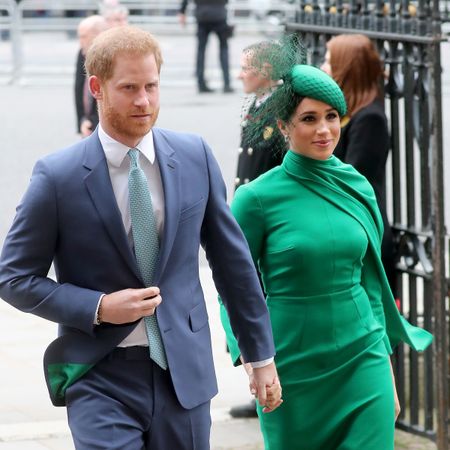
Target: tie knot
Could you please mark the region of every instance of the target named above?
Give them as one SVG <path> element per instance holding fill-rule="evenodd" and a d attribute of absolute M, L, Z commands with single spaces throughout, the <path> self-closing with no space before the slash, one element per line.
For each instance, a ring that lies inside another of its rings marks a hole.
<path fill-rule="evenodd" d="M 138 166 L 138 160 L 139 150 L 136 148 L 131 148 L 128 152 L 132 165 L 137 166 Z"/>

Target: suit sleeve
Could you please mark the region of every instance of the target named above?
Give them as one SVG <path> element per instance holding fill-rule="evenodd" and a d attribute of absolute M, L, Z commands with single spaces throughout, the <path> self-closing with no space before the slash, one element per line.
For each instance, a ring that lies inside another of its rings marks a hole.
<path fill-rule="evenodd" d="M 275 353 L 269 315 L 255 267 L 245 237 L 227 205 L 225 196 L 226 190 L 219 168 L 209 148 L 205 146 L 208 167 L 210 191 L 201 233 L 202 244 L 212 271 L 213 278 L 218 292 L 229 317 L 230 328 L 236 339 L 236 343 L 245 361 L 261 361 L 273 357 Z"/>
<path fill-rule="evenodd" d="M 78 287 L 68 283 L 58 283 L 47 276 L 54 257 L 58 243 L 58 224 L 57 193 L 48 167 L 41 161 L 35 165 L 29 186 L 18 208 L 11 228 L 5 240 L 0 259 L 0 296 L 7 302 L 18 309 L 64 325 L 79 329 L 91 335 L 94 331 L 93 319 L 101 292 Z"/>
<path fill-rule="evenodd" d="M 242 186 L 237 191 L 231 206 L 232 211 L 244 234 L 249 246 L 255 267 L 258 267 L 258 262 L 261 252 L 264 234 L 263 217 L 262 209 L 258 198 L 251 190 L 248 186 Z M 235 365 L 239 365 L 240 350 L 232 330 L 227 312 L 219 296 L 220 310 L 220 317 L 226 336 L 227 344 L 232 360 Z"/>

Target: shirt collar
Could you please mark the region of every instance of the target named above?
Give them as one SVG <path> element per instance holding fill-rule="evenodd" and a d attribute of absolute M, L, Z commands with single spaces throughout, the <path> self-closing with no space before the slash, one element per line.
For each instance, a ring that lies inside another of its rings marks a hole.
<path fill-rule="evenodd" d="M 103 149 L 108 163 L 116 167 L 120 167 L 130 148 L 114 139 L 106 133 L 99 123 L 98 132 L 99 139 Z M 142 139 L 136 147 L 148 160 L 149 162 L 153 164 L 155 160 L 155 154 L 152 130 L 150 130 Z"/>

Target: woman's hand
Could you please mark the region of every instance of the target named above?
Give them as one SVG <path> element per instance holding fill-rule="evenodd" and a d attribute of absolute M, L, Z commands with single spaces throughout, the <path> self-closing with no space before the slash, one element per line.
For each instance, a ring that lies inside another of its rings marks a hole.
<path fill-rule="evenodd" d="M 396 421 L 401 412 L 401 408 L 397 392 L 395 379 L 391 359 L 390 361 L 390 365 L 394 394 L 394 398 L 395 412 L 394 410 L 395 417 L 395 421 Z"/>
<path fill-rule="evenodd" d="M 400 415 L 401 409 L 400 403 L 398 397 L 396 388 L 395 384 L 395 380 L 393 380 L 394 384 L 394 394 L 395 412 L 395 419 L 396 421 L 399 415 Z"/>
<path fill-rule="evenodd" d="M 272 386 L 266 386 L 266 403 L 263 412 L 270 412 L 278 407 L 283 403 L 283 399 L 281 398 L 282 394 L 282 390 L 281 385 L 278 378 L 277 378 Z"/>

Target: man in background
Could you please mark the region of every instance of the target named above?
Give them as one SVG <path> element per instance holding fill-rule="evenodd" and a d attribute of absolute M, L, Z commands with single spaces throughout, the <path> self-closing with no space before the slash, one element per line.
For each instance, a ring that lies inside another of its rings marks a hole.
<path fill-rule="evenodd" d="M 233 93 L 230 81 L 228 40 L 231 35 L 232 28 L 227 22 L 227 13 L 226 6 L 227 0 L 195 0 L 195 16 L 197 23 L 197 42 L 196 73 L 199 93 L 209 93 L 215 91 L 208 86 L 205 77 L 205 54 L 209 35 L 213 32 L 218 36 L 220 49 L 219 53 L 223 79 L 223 93 Z M 182 0 L 179 17 L 180 23 L 184 26 L 186 22 L 186 11 L 189 0 Z"/>
<path fill-rule="evenodd" d="M 127 25 L 128 23 L 129 10 L 126 6 L 122 5 L 116 0 L 104 0 L 100 6 L 100 13 L 106 20 L 108 28 L 116 26 L 120 26 Z"/>
<path fill-rule="evenodd" d="M 80 47 L 77 57 L 76 66 L 74 91 L 77 119 L 77 130 L 83 138 L 90 135 L 97 125 L 99 121 L 96 101 L 90 93 L 84 65 L 86 53 L 96 36 L 108 28 L 107 22 L 103 16 L 97 15 L 92 15 L 80 21 L 77 31 Z"/>

